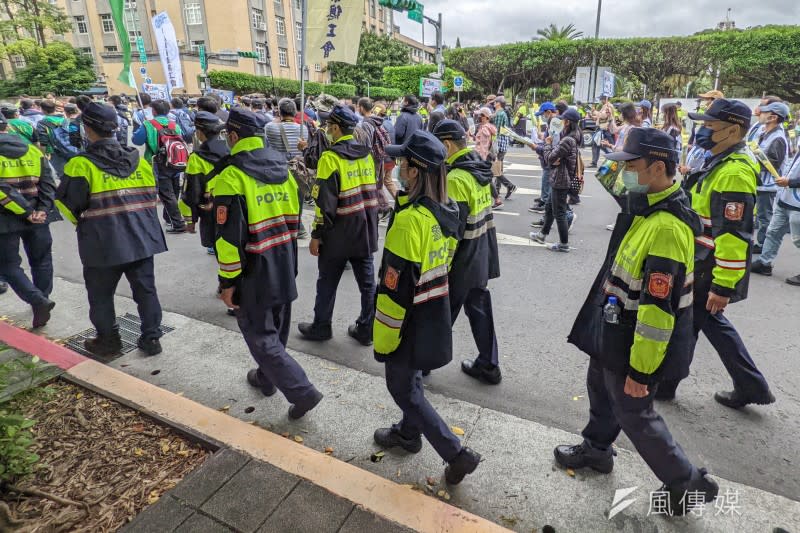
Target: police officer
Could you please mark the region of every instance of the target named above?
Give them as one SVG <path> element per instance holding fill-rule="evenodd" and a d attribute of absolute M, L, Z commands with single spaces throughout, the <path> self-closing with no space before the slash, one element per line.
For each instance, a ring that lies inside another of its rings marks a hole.
<path fill-rule="evenodd" d="M 206 248 L 209 254 L 214 254 L 215 231 L 216 227 L 212 210 L 213 204 L 212 195 L 218 169 L 216 167 L 229 153 L 227 142 L 220 135 L 226 126 L 217 116 L 206 111 L 199 111 L 194 120 L 196 141 L 193 145 L 197 147 L 190 156 L 187 162 L 182 193 L 179 208 L 190 233 L 195 233 L 195 225 L 199 221 L 201 245 Z"/>
<path fill-rule="evenodd" d="M 17 135 L 6 133 L 8 124 L 4 115 L 0 114 L 0 281 L 2 286 L 7 282 L 20 298 L 33 307 L 33 328 L 42 327 L 47 323 L 55 303 L 48 298 L 53 288 L 52 244 L 49 223 L 61 219 L 54 207 L 54 199 L 56 186 L 48 160 L 40 150 Z M 19 251 L 20 241 L 24 246 L 30 267 L 33 281 L 28 278 L 21 266 L 22 261 Z M 0 286 L 0 294 L 6 291 Z"/>
<path fill-rule="evenodd" d="M 297 298 L 295 279 L 297 271 L 297 237 L 299 224 L 300 200 L 298 185 L 288 169 L 286 159 L 281 153 L 266 145 L 263 134 L 265 124 L 263 119 L 251 111 L 233 107 L 227 122 L 227 139 L 232 151 L 214 186 L 214 202 L 217 227 L 216 251 L 219 264 L 219 284 L 222 299 L 229 308 L 235 308 L 239 327 L 258 367 L 247 373 L 247 382 L 271 397 L 278 388 L 292 405 L 289 411 L 289 418 L 298 419 L 317 405 L 324 397 L 310 382 L 302 368 L 286 351 L 291 315 L 291 302 Z"/>
<path fill-rule="evenodd" d="M 391 427 L 375 430 L 374 441 L 384 448 L 399 446 L 412 454 L 421 450 L 423 434 L 443 460 L 448 463 L 445 473 L 447 483 L 456 484 L 476 469 L 480 461 L 480 455 L 464 446 L 425 398 L 421 372 L 443 367 L 452 360 L 452 336 L 448 282 L 448 268 L 461 228 L 457 204 L 448 199 L 444 147 L 432 134 L 419 130 L 412 133 L 404 145 L 387 145 L 387 155 L 399 158 L 400 180 L 406 190 L 398 196 L 394 212 L 387 231 L 380 271 L 374 330 L 374 351 L 376 360 L 384 362 L 387 387 L 394 400 L 403 412 L 402 420 Z"/>
<path fill-rule="evenodd" d="M 590 356 L 587 384 L 591 418 L 582 433 L 585 441 L 575 446 L 557 446 L 554 452 L 557 463 L 566 468 L 589 468 L 608 474 L 613 468 L 613 443 L 623 430 L 663 485 L 661 491 L 668 491 L 672 514 L 682 515 L 699 502 L 683 498 L 687 492 L 701 493 L 704 504 L 716 498 L 719 486 L 701 469 L 696 468 L 670 434 L 665 422 L 653 408 L 654 396 L 661 380 L 687 376 L 692 345 L 692 282 L 694 266 L 694 236 L 703 231 L 699 217 L 690 209 L 688 198 L 674 179 L 679 155 L 670 135 L 652 128 L 632 128 L 627 136 L 622 151 L 608 154 L 607 159 L 626 162 L 623 178 L 628 194 L 620 200 L 624 210 L 617 218 L 605 262 L 567 340 Z"/>
<path fill-rule="evenodd" d="M 89 144 L 85 152 L 68 160 L 57 194 L 57 204 L 63 215 L 77 226 L 78 243 L 89 304 L 89 317 L 97 332 L 97 337 L 85 340 L 85 348 L 96 355 L 105 356 L 120 352 L 122 345 L 114 305 L 114 293 L 123 274 L 128 279 L 141 321 L 141 335 L 136 344 L 149 355 L 155 355 L 163 351 L 160 344 L 162 312 L 155 284 L 153 256 L 167 250 L 165 239 L 159 224 L 156 208 L 156 181 L 150 164 L 140 157 L 137 148 L 120 146 L 116 138 L 117 116 L 115 108 L 93 101 L 83 110 L 83 127 Z"/>
<path fill-rule="evenodd" d="M 447 119 L 438 123 L 433 133 L 444 145 L 447 151 L 447 187 L 449 197 L 457 203 L 465 230 L 456 250 L 449 273 L 449 293 L 451 319 L 454 323 L 462 307 L 467 315 L 479 353 L 477 359 L 462 361 L 461 368 L 464 373 L 491 384 L 499 384 L 502 378 L 499 363 L 490 292 L 487 287 L 488 280 L 498 278 L 500 274 L 497 241 L 492 212 L 491 163 L 483 160 L 472 149 L 467 147 L 466 132 L 458 122 Z"/>
<path fill-rule="evenodd" d="M 350 262 L 361 294 L 361 312 L 355 323 L 348 328 L 348 334 L 365 346 L 372 345 L 372 323 L 374 316 L 375 285 L 373 255 L 378 249 L 377 225 L 378 221 L 378 206 L 375 170 L 370 148 L 358 143 L 352 135 L 358 122 L 355 114 L 347 107 L 337 104 L 327 118 L 326 132 L 332 144 L 320 157 L 317 168 L 317 180 L 311 192 L 316 204 L 316 213 L 311 236 L 310 253 L 318 258 L 319 273 L 313 323 L 299 323 L 299 330 L 304 337 L 311 340 L 329 340 L 332 336 L 332 318 L 337 288 L 346 263 Z"/>
<path fill-rule="evenodd" d="M 705 113 L 689 113 L 691 120 L 704 121 L 704 125 L 696 131 L 695 144 L 711 152 L 711 157 L 699 171 L 689 174 L 684 182 L 684 187 L 690 194 L 693 209 L 699 214 L 704 225 L 703 234 L 695 238 L 694 334 L 696 338 L 701 330 L 716 350 L 733 381 L 734 390 L 717 392 L 714 397 L 717 402 L 732 408 L 741 408 L 748 404 L 768 404 L 776 401 L 764 377 L 757 368 L 737 331 L 723 313 L 729 303 L 744 300 L 747 296 L 753 225 L 753 211 L 756 194 L 756 176 L 760 169 L 748 152 L 743 141 L 751 120 L 751 111 L 742 103 L 721 98 L 714 101 Z M 658 397 L 662 399 L 674 399 L 678 381 L 662 384 L 664 388 Z"/>

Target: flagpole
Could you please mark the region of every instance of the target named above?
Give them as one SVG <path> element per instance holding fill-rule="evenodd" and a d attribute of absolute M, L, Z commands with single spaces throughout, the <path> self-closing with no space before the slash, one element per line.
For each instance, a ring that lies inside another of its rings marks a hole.
<path fill-rule="evenodd" d="M 301 118 L 300 122 L 301 126 L 300 133 L 300 137 L 303 138 L 303 127 L 305 124 L 305 71 L 306 46 L 307 26 L 307 20 L 308 0 L 302 0 L 302 7 L 301 20 L 302 25 L 301 36 L 300 65 L 300 87 L 301 91 L 300 96 L 300 108 Z"/>

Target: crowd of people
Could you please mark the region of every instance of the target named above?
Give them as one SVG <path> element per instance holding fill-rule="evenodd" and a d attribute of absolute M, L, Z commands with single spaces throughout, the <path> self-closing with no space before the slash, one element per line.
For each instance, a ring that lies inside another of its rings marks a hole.
<path fill-rule="evenodd" d="M 687 138 L 679 106 L 666 106 L 654 121 L 650 101 L 613 106 L 606 96 L 589 114 L 562 101 L 508 111 L 504 95 L 490 95 L 477 106 L 445 105 L 444 95 L 435 92 L 424 106 L 414 94 L 405 96 L 393 121 L 389 102 L 361 98 L 347 102 L 323 94 L 308 100 L 246 96 L 228 110 L 214 94 L 191 100 L 153 100 L 143 93 L 133 113 L 120 94 L 100 103 L 83 96 L 63 103 L 51 98 L 0 107 L 0 277 L 33 309 L 33 328 L 45 326 L 54 307 L 51 224 L 63 218 L 74 224 L 95 337 L 86 341 L 85 349 L 101 357 L 122 349 L 113 295 L 123 274 L 128 281 L 142 321 L 139 349 L 152 356 L 161 353 L 161 306 L 157 295 L 154 256 L 167 251 L 166 234 L 199 233 L 200 244 L 218 261 L 217 293 L 237 322 L 256 365 L 243 379 L 269 397 L 279 390 L 291 404 L 288 417 L 299 420 L 324 398 L 286 348 L 297 289 L 298 239 L 307 239 L 318 268 L 313 321 L 297 324 L 301 337 L 322 343 L 332 338 L 334 305 L 343 270 L 352 269 L 361 297 L 360 314 L 346 332 L 385 365 L 387 390 L 404 414 L 398 423 L 374 432 L 375 443 L 419 453 L 423 434 L 446 463 L 446 481 L 456 484 L 477 468 L 482 456 L 462 444 L 424 396 L 423 376 L 452 362 L 452 326 L 463 307 L 479 354 L 460 363 L 463 373 L 492 386 L 502 382 L 489 281 L 501 275 L 493 212 L 518 188 L 505 176 L 503 163 L 520 120 L 533 120 L 530 146 L 542 163 L 541 195 L 530 209 L 543 214 L 530 238 L 544 244 L 555 223 L 559 240 L 548 248 L 566 253 L 583 182 L 582 125 L 588 115 L 596 124 L 589 167 L 617 163 L 624 190 L 615 192 L 620 208 L 604 261 L 568 340 L 591 357 L 587 380 L 591 410 L 581 444 L 555 448 L 556 463 L 568 468 L 588 467 L 607 474 L 613 467 L 613 443 L 623 430 L 668 491 L 675 515 L 715 499 L 718 487 L 706 471 L 690 462 L 654 408 L 654 400 L 674 400 L 679 383 L 687 376 L 699 332 L 706 334 L 731 376 L 734 390 L 715 393 L 716 402 L 735 409 L 776 400 L 724 311 L 728 304 L 746 299 L 749 271 L 767 274 L 785 232 L 800 246 L 800 164 L 782 124 L 789 116 L 788 105 L 767 96 L 753 113 L 744 105 L 714 92 L 702 95 L 704 108 L 688 115 L 695 125 Z M 377 277 L 373 265 L 381 217 L 389 223 Z M 304 206 L 315 211 L 308 231 L 301 220 Z M 28 258 L 32 280 L 22 270 L 21 243 Z"/>

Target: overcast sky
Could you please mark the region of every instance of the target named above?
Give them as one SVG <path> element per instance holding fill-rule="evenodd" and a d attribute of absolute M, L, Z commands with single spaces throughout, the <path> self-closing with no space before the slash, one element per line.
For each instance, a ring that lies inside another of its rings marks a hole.
<path fill-rule="evenodd" d="M 687 35 L 715 26 L 726 17 L 727 8 L 731 8 L 731 18 L 738 28 L 769 24 L 800 24 L 800 2 L 793 0 L 604 0 L 602 4 L 600 37 L 666 36 Z M 446 45 L 455 46 L 456 37 L 460 37 L 462 47 L 531 40 L 538 29 L 553 23 L 560 27 L 572 23 L 586 35 L 594 36 L 597 2 L 588 0 L 423 0 L 425 15 L 435 19 L 439 11 L 443 12 L 444 40 Z M 402 33 L 418 40 L 422 37 L 420 24 L 408 20 L 406 13 L 395 12 L 395 23 L 400 25 Z M 425 24 L 425 44 L 435 45 L 435 31 L 431 24 Z"/>

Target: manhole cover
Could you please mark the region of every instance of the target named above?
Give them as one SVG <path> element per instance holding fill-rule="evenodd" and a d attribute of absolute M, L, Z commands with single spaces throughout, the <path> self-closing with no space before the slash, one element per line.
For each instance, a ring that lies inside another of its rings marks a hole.
<path fill-rule="evenodd" d="M 85 339 L 95 337 L 97 333 L 95 329 L 91 328 L 86 330 L 66 339 L 66 347 L 80 354 L 102 362 L 110 362 L 137 348 L 136 342 L 141 334 L 141 322 L 139 317 L 130 313 L 127 313 L 123 316 L 116 317 L 122 342 L 122 350 L 118 353 L 107 357 L 103 357 L 93 354 L 85 349 L 83 344 Z M 164 334 L 175 330 L 173 327 L 162 324 L 161 328 Z"/>

